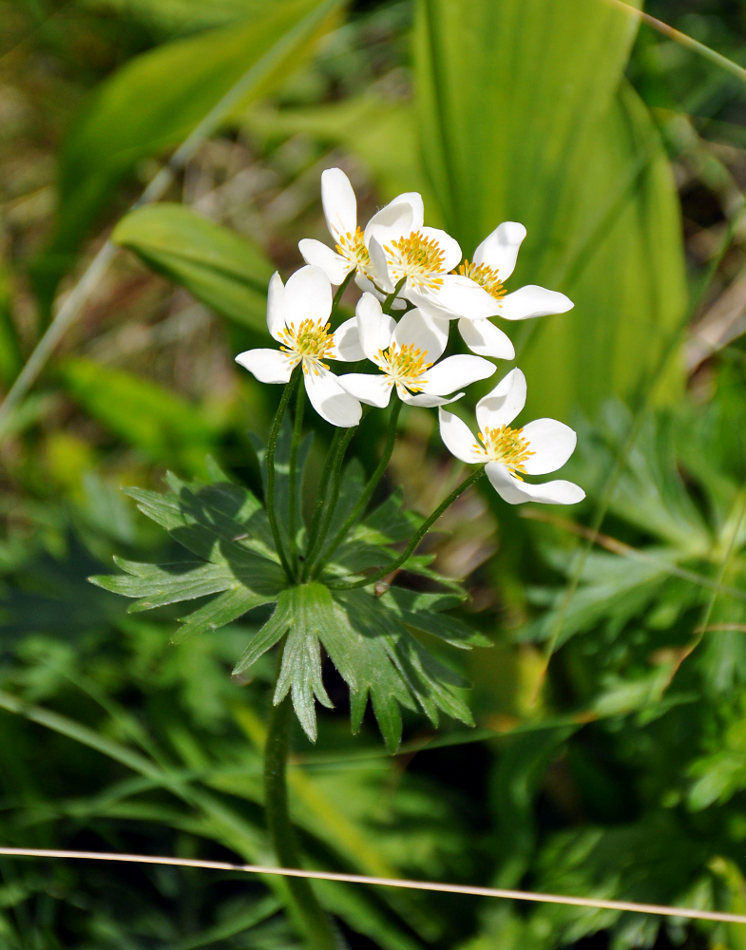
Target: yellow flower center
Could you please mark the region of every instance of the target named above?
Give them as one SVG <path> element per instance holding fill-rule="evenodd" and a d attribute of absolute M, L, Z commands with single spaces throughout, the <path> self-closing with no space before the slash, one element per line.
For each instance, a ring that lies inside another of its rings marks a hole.
<path fill-rule="evenodd" d="M 278 334 L 284 345 L 280 347 L 287 355 L 292 367 L 302 362 L 304 374 L 312 370 L 318 376 L 320 367 L 328 370 L 328 366 L 323 362 L 323 358 L 334 359 L 334 343 L 333 336 L 329 332 L 330 324 L 323 325 L 319 320 L 307 319 L 301 322 L 297 328 L 293 322 Z"/>
<path fill-rule="evenodd" d="M 445 254 L 436 239 L 426 237 L 418 230 L 405 237 L 392 241 L 390 245 L 384 246 L 391 275 L 395 283 L 405 277 L 410 286 L 434 290 L 439 289 L 443 283 L 442 276 Z"/>
<path fill-rule="evenodd" d="M 335 248 L 338 253 L 347 260 L 354 269 L 365 276 L 369 276 L 370 266 L 370 258 L 368 250 L 365 245 L 363 232 L 358 225 L 354 232 L 341 234 Z"/>
<path fill-rule="evenodd" d="M 499 279 L 497 271 L 485 264 L 477 264 L 465 260 L 457 269 L 457 273 L 470 278 L 481 286 L 493 297 L 498 300 L 506 295 L 506 290 L 501 280 Z"/>
<path fill-rule="evenodd" d="M 482 446 L 475 442 L 475 448 L 487 455 L 489 460 L 499 462 L 507 467 L 512 474 L 520 479 L 519 472 L 525 475 L 525 464 L 529 457 L 535 454 L 529 447 L 530 442 L 521 435 L 523 428 L 513 429 L 508 426 L 502 426 L 497 428 L 486 427 L 484 432 L 479 432 L 478 436 Z"/>
<path fill-rule="evenodd" d="M 379 350 L 376 356 L 376 362 L 379 367 L 389 378 L 390 384 L 404 387 L 413 393 L 420 392 L 427 381 L 423 375 L 434 363 L 424 361 L 426 354 L 412 344 L 399 345 L 394 343 L 385 350 Z"/>

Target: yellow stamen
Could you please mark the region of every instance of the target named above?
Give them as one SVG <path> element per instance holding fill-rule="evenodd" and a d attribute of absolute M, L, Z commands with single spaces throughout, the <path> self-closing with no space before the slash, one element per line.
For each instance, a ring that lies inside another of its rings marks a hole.
<path fill-rule="evenodd" d="M 379 350 L 375 358 L 378 366 L 388 376 L 391 386 L 395 383 L 404 387 L 413 393 L 420 392 L 427 381 L 422 376 L 434 363 L 425 361 L 426 353 L 411 344 L 400 345 L 393 343 L 385 350 Z"/>
<path fill-rule="evenodd" d="M 535 453 L 529 449 L 529 442 L 521 435 L 522 428 L 513 429 L 508 426 L 502 426 L 493 429 L 486 426 L 484 432 L 479 432 L 478 437 L 483 446 L 475 443 L 475 448 L 487 455 L 489 460 L 499 462 L 507 467 L 511 474 L 520 479 L 519 473 L 526 474 L 525 463 Z"/>
<path fill-rule="evenodd" d="M 498 276 L 498 271 L 485 264 L 477 264 L 465 260 L 457 269 L 457 273 L 470 278 L 481 286 L 493 297 L 499 300 L 506 294 L 506 290 L 502 282 Z"/>
<path fill-rule="evenodd" d="M 395 283 L 406 277 L 409 284 L 419 288 L 436 290 L 442 287 L 443 281 L 441 276 L 443 272 L 445 253 L 438 243 L 436 239 L 427 237 L 417 230 L 384 246 L 391 275 Z"/>
<path fill-rule="evenodd" d="M 293 322 L 277 334 L 284 344 L 281 348 L 287 355 L 292 367 L 302 362 L 303 370 L 306 374 L 311 370 L 318 376 L 320 368 L 328 370 L 328 365 L 323 362 L 324 358 L 331 359 L 335 358 L 333 337 L 329 332 L 330 324 L 322 324 L 319 320 L 307 319 L 301 322 L 297 328 Z"/>
<path fill-rule="evenodd" d="M 353 233 L 348 232 L 340 235 L 335 249 L 342 256 L 361 274 L 369 277 L 370 265 L 370 258 L 368 250 L 365 245 L 363 232 L 358 225 Z"/>

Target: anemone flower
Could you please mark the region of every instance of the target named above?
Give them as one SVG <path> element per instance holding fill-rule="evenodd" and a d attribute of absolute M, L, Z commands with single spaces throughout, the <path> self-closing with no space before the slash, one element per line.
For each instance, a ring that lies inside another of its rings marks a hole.
<path fill-rule="evenodd" d="M 331 283 L 322 270 L 312 266 L 304 266 L 294 273 L 284 286 L 278 273 L 271 278 L 268 291 L 267 324 L 271 336 L 281 344 L 279 350 L 259 348 L 240 353 L 236 358 L 237 362 L 252 373 L 262 383 L 287 384 L 295 367 L 301 363 L 306 391 L 313 407 L 327 422 L 339 427 L 350 427 L 358 424 L 361 414 L 360 402 L 343 389 L 327 364 L 325 360 L 356 361 L 364 357 L 358 341 L 357 322 L 355 318 L 345 321 L 335 332 L 330 332 L 329 319 L 332 307 Z"/>
<path fill-rule="evenodd" d="M 397 324 L 392 317 L 382 312 L 381 304 L 372 294 L 366 293 L 361 297 L 356 310 L 360 343 L 365 355 L 379 371 L 372 374 L 352 373 L 339 377 L 339 383 L 360 402 L 379 407 L 387 407 L 394 387 L 401 400 L 409 404 L 427 407 L 440 406 L 461 397 L 462 393 L 449 399 L 444 397 L 467 385 L 490 376 L 495 372 L 495 365 L 480 357 L 469 355 L 454 355 L 438 362 L 446 347 L 448 335 L 417 308 L 409 310 Z"/>
<path fill-rule="evenodd" d="M 369 252 L 370 228 L 379 226 L 411 228 L 413 221 L 423 219 L 422 198 L 416 193 L 408 193 L 400 195 L 374 215 L 364 231 L 358 225 L 356 196 L 347 175 L 340 168 L 330 168 L 322 171 L 321 182 L 322 203 L 328 229 L 335 244 L 334 250 L 316 239 L 302 239 L 299 243 L 299 250 L 306 263 L 319 267 L 324 271 L 333 285 L 340 285 L 351 271 L 355 272 L 357 281 L 363 289 L 371 289 L 373 273 Z"/>
<path fill-rule="evenodd" d="M 477 442 L 465 423 L 451 413 L 439 409 L 441 436 L 449 451 L 462 461 L 474 464 L 484 464 L 487 477 L 503 500 L 513 505 L 529 501 L 557 504 L 573 504 L 582 500 L 586 495 L 579 486 L 566 480 L 555 480 L 538 484 L 525 483 L 523 475 L 540 475 L 552 472 L 564 465 L 574 450 L 576 443 L 576 434 L 573 429 L 556 420 L 545 418 L 533 421 L 521 428 L 511 428 L 510 424 L 525 406 L 526 381 L 521 369 L 515 368 L 490 393 L 477 403 L 476 414 L 480 429 Z"/>

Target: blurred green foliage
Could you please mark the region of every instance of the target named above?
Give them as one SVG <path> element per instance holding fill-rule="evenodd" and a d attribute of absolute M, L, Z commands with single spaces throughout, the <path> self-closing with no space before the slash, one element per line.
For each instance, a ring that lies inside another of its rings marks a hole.
<path fill-rule="evenodd" d="M 523 325 L 515 336 L 534 411 L 577 424 L 580 450 L 567 475 L 588 488 L 588 502 L 577 512 L 507 510 L 490 494 L 462 501 L 436 550 L 443 573 L 471 574 L 469 618 L 496 646 L 461 656 L 458 672 L 473 680 L 474 733 L 450 723 L 439 735 L 405 711 L 403 754 L 387 757 L 367 715 L 356 741 L 349 736 L 343 686 L 324 668 L 324 687 L 336 709 L 321 713 L 316 747 L 296 736 L 292 803 L 310 866 L 744 911 L 746 822 L 746 415 L 743 332 L 744 267 L 745 91 L 733 75 L 601 0 L 424 0 L 343 6 L 306 0 L 196 4 L 188 0 L 89 0 L 63 5 L 5 0 L 1 91 L 0 382 L 7 391 L 43 330 L 57 285 L 69 290 L 108 231 L 122 250 L 35 388 L 17 408 L 1 450 L 0 501 L 6 532 L 0 543 L 0 824 L 4 844 L 269 861 L 259 774 L 272 664 L 260 657 L 247 678 L 229 676 L 252 628 L 241 618 L 173 647 L 179 609 L 163 603 L 154 614 L 125 613 L 120 600 L 85 581 L 111 570 L 112 556 L 167 562 L 176 553 L 135 510 L 120 487 L 159 488 L 167 465 L 186 478 L 205 478 L 207 454 L 256 493 L 261 481 L 246 429 L 264 431 L 274 398 L 233 369 L 231 357 L 263 333 L 264 288 L 271 269 L 294 270 L 299 236 L 324 236 L 317 183 L 321 168 L 342 162 L 357 185 L 362 217 L 400 190 L 422 190 L 430 222 L 452 228 L 467 253 L 503 218 L 525 221 L 529 233 L 514 284 L 539 282 L 571 295 L 575 311 Z M 283 882 L 185 870 L 2 860 L 0 864 L 0 944 L 9 948 L 285 948 L 299 945 L 285 914 Z M 353 948 L 702 948 L 743 950 L 745 929 L 547 905 L 525 906 L 329 884 L 319 890 Z M 423 512 L 441 500 L 444 470 L 428 416 L 412 411 L 390 477 Z M 648 11 L 743 64 L 745 5 L 656 0 Z M 173 153 L 229 94 L 201 147 L 174 165 L 165 202 L 125 213 Z"/>

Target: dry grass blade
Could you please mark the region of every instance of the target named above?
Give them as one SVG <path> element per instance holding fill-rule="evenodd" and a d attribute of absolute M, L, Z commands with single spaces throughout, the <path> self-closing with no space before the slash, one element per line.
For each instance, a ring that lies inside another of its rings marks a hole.
<path fill-rule="evenodd" d="M 746 69 L 727 57 L 688 35 L 646 12 L 637 9 L 622 0 L 604 0 L 608 3 L 622 10 L 629 15 L 637 18 L 668 38 L 691 49 L 697 53 L 746 83 Z"/>
<path fill-rule="evenodd" d="M 202 860 L 120 853 L 69 851 L 65 850 L 8 848 L 0 847 L 0 857 L 31 857 L 70 860 L 90 860 L 227 871 L 380 886 L 482 897 L 549 903 L 654 915 L 741 924 L 746 925 L 746 915 L 671 906 L 589 898 L 536 892 L 434 882 L 387 878 L 352 874 Z"/>

